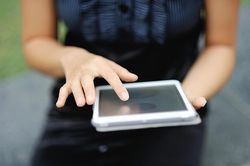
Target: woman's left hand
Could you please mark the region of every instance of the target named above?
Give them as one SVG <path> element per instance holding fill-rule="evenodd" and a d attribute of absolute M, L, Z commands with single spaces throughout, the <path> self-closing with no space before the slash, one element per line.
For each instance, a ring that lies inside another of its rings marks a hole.
<path fill-rule="evenodd" d="M 188 97 L 189 100 L 195 109 L 197 110 L 205 106 L 207 102 L 208 101 L 204 98 L 206 97 Z"/>
<path fill-rule="evenodd" d="M 184 91 L 185 94 L 190 102 L 196 110 L 197 110 L 205 106 L 207 102 L 207 99 L 205 97 L 195 94 L 191 89 L 186 86 L 186 84 L 182 83 L 182 87 Z"/>

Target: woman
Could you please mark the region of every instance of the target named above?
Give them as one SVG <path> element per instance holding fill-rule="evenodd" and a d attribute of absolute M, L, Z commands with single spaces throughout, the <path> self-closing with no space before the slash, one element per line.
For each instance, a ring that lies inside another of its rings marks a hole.
<path fill-rule="evenodd" d="M 180 165 L 197 166 L 201 155 L 205 121 L 206 103 L 225 83 L 229 79 L 235 64 L 237 17 L 239 2 L 235 0 L 230 1 L 226 0 L 197 0 L 185 1 L 177 0 L 141 1 L 81 0 L 22 0 L 23 32 L 23 47 L 27 64 L 39 71 L 57 78 L 53 91 L 53 104 L 50 110 L 44 133 L 37 147 L 32 163 L 34 165 L 155 165 Z M 91 107 L 95 100 L 95 85 L 110 84 L 120 99 L 125 101 L 129 99 L 129 94 L 123 86 L 122 81 L 130 82 L 137 81 L 160 80 L 163 79 L 177 79 L 181 81 L 186 94 L 193 105 L 203 117 L 203 123 L 196 126 L 162 128 L 100 133 L 96 132 L 89 122 L 92 114 Z M 69 30 L 64 45 L 57 42 L 56 31 L 58 19 L 63 20 Z M 198 38 L 203 31 L 205 35 L 205 46 L 200 52 L 198 48 Z"/>

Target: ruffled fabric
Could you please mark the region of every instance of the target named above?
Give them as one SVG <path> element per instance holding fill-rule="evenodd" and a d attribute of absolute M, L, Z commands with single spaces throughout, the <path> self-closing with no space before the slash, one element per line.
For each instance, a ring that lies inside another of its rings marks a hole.
<path fill-rule="evenodd" d="M 156 43 L 161 44 L 165 44 L 168 38 L 180 35 L 190 30 L 196 26 L 200 20 L 200 13 L 203 7 L 203 0 L 128 0 L 57 0 L 59 16 L 66 24 L 71 31 L 76 31 L 80 33 L 85 41 L 93 42 L 97 41 L 114 42 Z M 121 9 L 121 5 L 125 6 L 125 9 Z"/>

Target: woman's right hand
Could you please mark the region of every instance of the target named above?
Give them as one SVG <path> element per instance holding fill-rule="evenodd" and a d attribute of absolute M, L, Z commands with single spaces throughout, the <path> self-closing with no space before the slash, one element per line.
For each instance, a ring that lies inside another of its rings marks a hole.
<path fill-rule="evenodd" d="M 137 75 L 131 73 L 126 69 L 117 64 L 116 63 L 101 56 L 96 55 L 86 51 L 80 48 L 74 47 L 65 47 L 63 51 L 63 55 L 61 59 L 61 63 L 65 74 L 66 82 L 60 89 L 58 99 L 56 103 L 56 107 L 63 107 L 69 95 L 73 93 L 77 106 L 81 107 L 86 104 L 91 105 L 95 102 L 95 92 L 94 79 L 97 77 L 101 77 L 105 79 L 112 87 L 121 100 L 125 101 L 128 100 L 129 96 L 128 92 L 121 82 L 121 80 L 128 82 L 132 82 L 138 79 Z"/>

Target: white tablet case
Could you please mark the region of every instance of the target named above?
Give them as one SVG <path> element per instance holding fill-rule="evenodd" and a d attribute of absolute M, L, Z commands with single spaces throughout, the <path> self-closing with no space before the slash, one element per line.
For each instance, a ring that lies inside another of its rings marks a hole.
<path fill-rule="evenodd" d="M 116 124 L 116 126 L 111 126 L 111 124 L 103 125 L 103 126 L 94 122 L 93 117 L 92 120 L 92 124 L 96 129 L 97 131 L 104 132 L 110 131 L 127 130 L 137 129 L 150 128 L 164 127 L 173 126 L 180 126 L 191 125 L 195 125 L 201 123 L 201 119 L 198 113 L 196 113 L 196 115 L 192 118 L 185 119 L 181 118 L 177 120 L 163 122 L 155 123 L 156 122 L 150 123 L 141 121 L 137 121 L 138 124 L 127 125 L 125 124 Z M 180 83 L 176 80 L 167 80 L 170 82 L 178 82 L 179 85 Z M 160 81 L 154 81 L 157 82 L 162 82 Z"/>
<path fill-rule="evenodd" d="M 169 122 L 169 121 L 165 123 L 161 122 L 162 123 L 155 123 L 151 124 L 143 123 L 135 125 L 131 125 L 117 126 L 114 127 L 110 126 L 104 127 L 98 126 L 92 122 L 92 123 L 96 128 L 97 131 L 102 132 L 114 131 L 123 130 L 141 129 L 150 128 L 167 127 L 174 126 L 178 126 L 195 125 L 201 123 L 201 119 L 199 115 L 197 114 L 195 118 L 189 121 L 180 121 L 182 120 L 177 121 L 173 122 L 175 121 Z"/>

